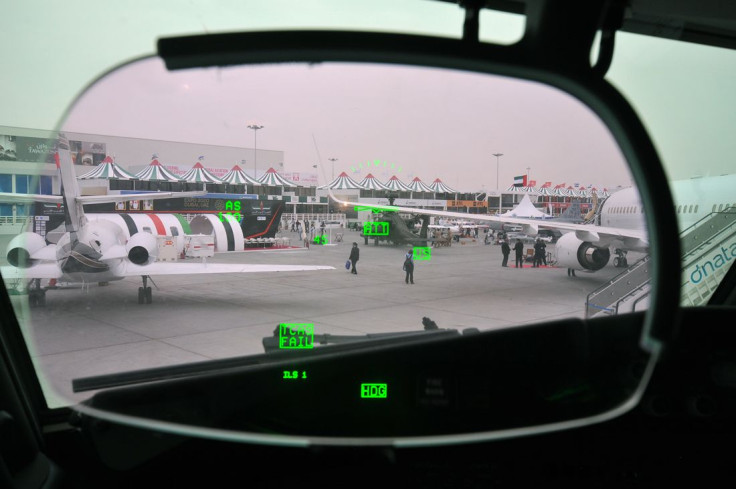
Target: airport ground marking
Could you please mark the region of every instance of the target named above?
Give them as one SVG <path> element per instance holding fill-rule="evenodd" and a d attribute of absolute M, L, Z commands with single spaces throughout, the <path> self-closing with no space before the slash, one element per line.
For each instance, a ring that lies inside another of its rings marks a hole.
<path fill-rule="evenodd" d="M 279 349 L 313 349 L 314 327 L 313 323 L 279 323 Z"/>
<path fill-rule="evenodd" d="M 389 222 L 366 222 L 363 226 L 363 234 L 366 236 L 389 236 Z"/>
<path fill-rule="evenodd" d="M 376 399 L 383 398 L 387 398 L 387 384 L 383 383 L 362 383 L 361 386 L 361 398 L 372 398 Z"/>
<path fill-rule="evenodd" d="M 419 261 L 427 261 L 431 260 L 431 247 L 413 247 L 413 259 Z"/>

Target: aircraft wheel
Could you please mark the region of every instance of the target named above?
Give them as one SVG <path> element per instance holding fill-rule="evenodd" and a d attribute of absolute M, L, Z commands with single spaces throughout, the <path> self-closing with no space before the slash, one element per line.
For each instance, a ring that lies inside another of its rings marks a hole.
<path fill-rule="evenodd" d="M 151 304 L 152 302 L 152 288 L 150 287 L 146 287 L 145 292 L 145 298 L 146 304 Z"/>
<path fill-rule="evenodd" d="M 143 287 L 139 287 L 138 292 L 138 302 L 139 304 L 143 304 L 145 300 L 145 293 Z"/>
<path fill-rule="evenodd" d="M 615 257 L 613 261 L 613 263 L 614 267 L 619 268 L 621 265 L 621 261 L 619 257 Z"/>

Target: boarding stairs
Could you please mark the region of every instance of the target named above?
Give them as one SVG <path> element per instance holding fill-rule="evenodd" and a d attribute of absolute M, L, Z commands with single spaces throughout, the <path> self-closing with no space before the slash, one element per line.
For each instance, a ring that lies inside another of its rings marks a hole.
<path fill-rule="evenodd" d="M 736 250 L 736 208 L 730 208 L 725 211 L 711 213 L 682 232 L 680 236 L 682 258 L 681 293 L 680 305 L 685 306 L 698 306 L 707 302 L 730 267 L 730 260 L 736 260 L 732 255 L 732 249 Z M 634 264 L 588 295 L 586 302 L 586 316 L 613 315 L 645 309 L 648 305 L 650 288 L 649 267 L 650 261 L 648 255 Z"/>

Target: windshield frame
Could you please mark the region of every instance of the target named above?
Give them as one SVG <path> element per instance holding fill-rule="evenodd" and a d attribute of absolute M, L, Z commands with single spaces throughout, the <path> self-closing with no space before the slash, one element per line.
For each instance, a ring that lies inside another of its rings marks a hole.
<path fill-rule="evenodd" d="M 395 35 L 329 32 L 324 36 L 325 44 L 303 51 L 301 47 L 303 33 L 296 32 L 277 35 L 281 43 L 264 51 L 251 47 L 248 55 L 254 57 L 249 62 L 258 63 L 273 56 L 274 50 L 289 53 L 281 60 L 317 62 L 333 60 L 346 61 L 377 61 L 413 65 L 451 68 L 516 77 L 540 82 L 560 89 L 580 100 L 594 111 L 608 127 L 626 156 L 647 210 L 647 223 L 653 247 L 658 251 L 654 254 L 652 306 L 646 316 L 647 320 L 642 345 L 653 346 L 647 332 L 660 339 L 666 339 L 674 325 L 675 311 L 668 306 L 668 283 L 666 263 L 678 255 L 676 247 L 660 245 L 671 240 L 671 233 L 666 232 L 667 224 L 675 222 L 669 189 L 646 184 L 658 180 L 663 176 L 657 155 L 643 127 L 632 110 L 616 90 L 606 82 L 568 68 L 557 71 L 536 61 L 524 60 L 520 62 L 513 58 L 522 51 L 518 47 L 500 48 L 488 45 L 464 46 L 464 56 L 457 56 L 460 41 L 421 39 L 416 36 L 403 36 L 405 45 L 396 50 Z M 362 59 L 356 60 L 351 47 L 336 49 L 336 45 L 361 43 Z M 265 33 L 244 34 L 243 42 L 257 46 Z M 446 43 L 449 48 L 435 51 L 437 44 Z M 651 318 L 656 315 L 662 320 L 657 324 L 652 324 Z"/>

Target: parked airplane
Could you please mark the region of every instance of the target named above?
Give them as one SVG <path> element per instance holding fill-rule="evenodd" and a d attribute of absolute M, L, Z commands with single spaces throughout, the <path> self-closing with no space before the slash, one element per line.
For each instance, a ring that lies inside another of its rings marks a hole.
<path fill-rule="evenodd" d="M 22 233 L 11 240 L 8 246 L 7 259 L 11 266 L 2 267 L 1 272 L 4 279 L 30 280 L 29 298 L 32 305 L 45 305 L 45 290 L 40 287 L 40 279 L 54 279 L 70 282 L 107 282 L 133 276 L 141 276 L 143 284 L 138 290 L 138 302 L 151 304 L 152 300 L 152 289 L 146 284 L 151 275 L 271 272 L 283 272 L 334 269 L 329 266 L 235 264 L 179 263 L 156 262 L 158 247 L 156 237 L 148 232 L 134 232 L 128 240 L 125 231 L 115 222 L 102 219 L 88 220 L 83 209 L 84 204 L 130 200 L 130 195 L 81 196 L 79 190 L 67 140 L 60 135 L 58 145 L 58 159 L 62 183 L 62 196 L 0 194 L 0 199 L 6 202 L 26 202 L 35 201 L 64 203 L 66 233 L 61 236 L 56 244 L 47 244 L 46 240 L 38 234 L 29 232 Z M 170 198 L 169 193 L 153 193 L 149 194 L 137 194 L 135 198 L 148 199 Z"/>
<path fill-rule="evenodd" d="M 601 204 L 591 224 L 577 224 L 552 220 L 532 221 L 528 219 L 485 215 L 469 215 L 464 213 L 416 209 L 392 206 L 392 209 L 401 212 L 436 216 L 453 219 L 470 219 L 484 222 L 521 225 L 523 233 L 532 236 L 538 235 L 539 229 L 553 229 L 564 233 L 556 243 L 558 266 L 575 270 L 598 271 L 610 261 L 612 249 L 615 255 L 614 265 L 624 267 L 628 265 L 626 255 L 628 251 L 648 252 L 649 244 L 640 197 L 636 189 L 629 187 L 614 193 Z M 681 230 L 685 229 L 713 212 L 719 212 L 736 206 L 733 190 L 736 186 L 736 174 L 711 177 L 701 177 L 670 182 Z M 342 203 L 330 192 L 330 197 L 338 203 Z M 370 208 L 370 204 L 360 204 Z"/>

